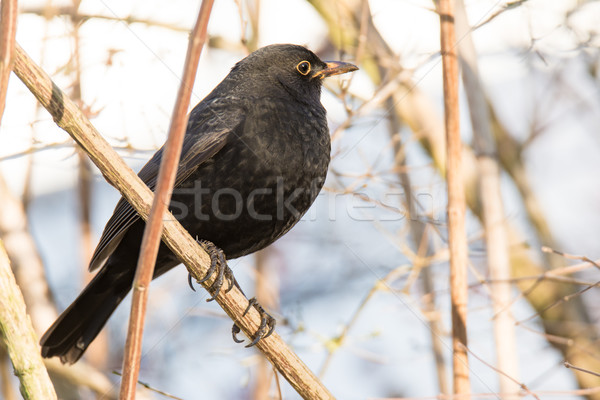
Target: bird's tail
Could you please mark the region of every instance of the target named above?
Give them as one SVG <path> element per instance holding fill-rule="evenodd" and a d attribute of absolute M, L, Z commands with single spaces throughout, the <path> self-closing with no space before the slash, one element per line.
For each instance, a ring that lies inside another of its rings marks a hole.
<path fill-rule="evenodd" d="M 40 340 L 42 356 L 48 358 L 58 355 L 63 363 L 73 364 L 79 359 L 103 327 L 108 319 L 129 291 L 133 280 L 133 273 L 116 273 L 105 266 L 92 280 L 73 303 L 66 309 L 46 332 Z"/>

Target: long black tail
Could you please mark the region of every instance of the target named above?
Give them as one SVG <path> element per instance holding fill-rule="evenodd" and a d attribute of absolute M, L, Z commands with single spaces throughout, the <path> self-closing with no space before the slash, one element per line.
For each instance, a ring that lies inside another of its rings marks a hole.
<path fill-rule="evenodd" d="M 103 327 L 108 319 L 129 291 L 133 280 L 133 273 L 129 271 L 116 271 L 105 266 L 92 280 L 74 302 L 66 309 L 46 332 L 40 340 L 42 356 L 48 358 L 58 355 L 63 363 L 75 363 L 82 355 Z"/>

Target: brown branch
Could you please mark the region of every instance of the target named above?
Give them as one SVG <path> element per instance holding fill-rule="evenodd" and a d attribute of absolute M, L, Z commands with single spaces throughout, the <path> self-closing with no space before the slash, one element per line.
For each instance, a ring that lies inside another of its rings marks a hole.
<path fill-rule="evenodd" d="M 24 399 L 40 399 L 49 400 L 57 398 L 55 391 L 41 357 L 36 335 L 26 310 L 24 301 L 11 269 L 9 260 L 3 245 L 0 240 L 0 335 L 7 346 L 7 351 L 13 365 L 14 371 L 20 382 L 20 390 Z"/>
<path fill-rule="evenodd" d="M 465 225 L 466 209 L 461 157 L 462 151 L 462 144 L 460 134 L 458 102 L 458 65 L 454 21 L 453 0 L 439 0 L 437 4 L 440 18 L 441 51 L 442 55 L 446 138 L 448 202 L 448 228 L 450 259 L 450 295 L 452 307 L 453 376 L 453 394 L 465 394 L 470 392 L 469 373 L 467 347 L 467 299 L 468 295 L 467 284 L 467 246 Z"/>
<path fill-rule="evenodd" d="M 123 365 L 123 376 L 120 393 L 120 399 L 134 399 L 141 358 L 142 340 L 149 286 L 154 274 L 154 269 L 160 243 L 163 219 L 171 198 L 171 193 L 175 180 L 187 123 L 187 111 L 201 52 L 207 37 L 207 27 L 214 0 L 203 0 L 199 12 L 198 17 L 189 42 L 182 78 L 158 175 L 156 188 L 151 211 L 144 230 L 138 262 L 134 279 L 132 301 L 127 338 L 125 346 Z"/>
<path fill-rule="evenodd" d="M 57 125 L 66 131 L 86 152 L 108 181 L 117 188 L 143 219 L 147 220 L 151 206 L 153 194 L 150 190 L 116 153 L 79 110 L 52 81 L 49 76 L 34 63 L 18 45 L 16 47 L 14 72 L 49 112 Z M 333 397 L 322 384 L 282 340 L 276 332 L 269 337 L 261 341 L 256 345 L 302 397 L 314 399 L 328 399 Z M 200 280 L 205 276 L 210 265 L 210 257 L 170 213 L 164 215 L 164 226 L 162 236 L 164 242 L 188 269 L 195 279 Z M 260 315 L 252 307 L 246 316 L 242 317 L 248 302 L 244 295 L 235 287 L 229 292 L 221 291 L 216 301 L 247 336 L 251 337 L 260 325 Z M 206 288 L 211 286 L 212 279 L 202 284 Z"/>
<path fill-rule="evenodd" d="M 4 110 L 8 83 L 14 60 L 14 51 L 18 8 L 16 0 L 3 0 L 0 4 L 0 92 L 0 122 L 1 122 Z"/>

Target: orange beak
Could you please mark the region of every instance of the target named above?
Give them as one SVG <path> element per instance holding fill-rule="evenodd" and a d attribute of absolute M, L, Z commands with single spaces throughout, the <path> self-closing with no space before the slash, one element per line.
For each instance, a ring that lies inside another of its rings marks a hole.
<path fill-rule="evenodd" d="M 313 78 L 317 78 L 322 79 L 330 76 L 342 74 L 360 69 L 358 67 L 350 63 L 343 62 L 339 61 L 326 61 L 327 68 L 317 72 L 313 76 Z"/>

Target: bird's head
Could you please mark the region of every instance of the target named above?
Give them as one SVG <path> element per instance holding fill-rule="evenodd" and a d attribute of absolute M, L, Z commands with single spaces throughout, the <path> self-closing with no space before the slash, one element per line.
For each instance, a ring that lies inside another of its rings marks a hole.
<path fill-rule="evenodd" d="M 302 46 L 287 44 L 277 44 L 264 47 L 254 52 L 236 64 L 231 73 L 237 76 L 237 80 L 242 86 L 251 85 L 262 91 L 264 95 L 275 94 L 284 90 L 300 101 L 310 102 L 319 101 L 323 79 L 327 77 L 353 71 L 358 69 L 354 64 L 337 61 L 322 61 L 316 54 Z M 246 82 L 249 78 L 253 82 Z M 243 81 L 239 82 L 241 76 Z"/>

